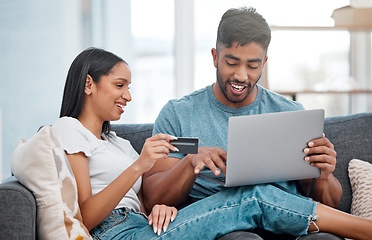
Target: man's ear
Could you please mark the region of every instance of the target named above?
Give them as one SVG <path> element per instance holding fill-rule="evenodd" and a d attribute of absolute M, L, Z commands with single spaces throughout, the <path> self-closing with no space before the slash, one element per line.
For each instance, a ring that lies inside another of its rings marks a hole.
<path fill-rule="evenodd" d="M 269 57 L 265 56 L 265 59 L 263 65 L 264 67 L 267 62 L 268 58 Z"/>
<path fill-rule="evenodd" d="M 92 89 L 94 84 L 94 82 L 91 76 L 89 75 L 87 75 L 85 87 L 85 94 L 90 95 L 92 93 Z"/>
<path fill-rule="evenodd" d="M 214 66 L 217 68 L 218 64 L 218 54 L 216 48 L 212 48 L 211 51 L 213 59 Z"/>

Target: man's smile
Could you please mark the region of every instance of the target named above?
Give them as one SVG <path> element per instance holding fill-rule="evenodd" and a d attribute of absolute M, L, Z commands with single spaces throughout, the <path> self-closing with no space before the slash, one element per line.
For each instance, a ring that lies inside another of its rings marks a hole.
<path fill-rule="evenodd" d="M 237 83 L 235 82 L 230 81 L 227 83 L 231 86 L 230 87 L 232 94 L 237 95 L 241 95 L 245 93 L 247 89 L 248 91 L 250 87 L 250 84 Z"/>
<path fill-rule="evenodd" d="M 242 91 L 245 87 L 245 86 L 234 84 L 236 83 L 230 83 L 230 84 L 234 89 L 238 91 Z"/>

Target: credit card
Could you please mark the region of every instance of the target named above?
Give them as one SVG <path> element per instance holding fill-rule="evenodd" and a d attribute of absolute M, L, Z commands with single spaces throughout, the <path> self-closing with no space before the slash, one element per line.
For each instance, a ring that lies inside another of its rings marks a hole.
<path fill-rule="evenodd" d="M 179 151 L 179 152 L 174 151 L 170 150 L 171 153 L 176 153 L 193 154 L 197 154 L 198 152 L 198 138 L 184 137 L 177 137 L 179 138 L 175 140 L 171 140 L 170 143 L 171 144 L 176 147 Z"/>

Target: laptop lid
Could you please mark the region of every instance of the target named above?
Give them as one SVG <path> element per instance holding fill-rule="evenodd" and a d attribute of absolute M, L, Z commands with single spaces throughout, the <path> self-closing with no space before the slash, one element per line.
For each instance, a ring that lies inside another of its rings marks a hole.
<path fill-rule="evenodd" d="M 324 125 L 324 109 L 316 109 L 312 110 L 296 111 L 232 117 L 229 119 L 228 134 L 227 160 L 226 181 L 226 186 L 233 186 L 262 183 L 314 178 L 319 177 L 320 173 L 320 169 L 312 166 L 304 160 L 305 154 L 303 151 L 309 141 L 318 138 L 322 137 Z"/>
<path fill-rule="evenodd" d="M 273 182 L 285 181 L 320 177 L 320 169 L 312 166 L 304 160 L 305 154 L 303 151 L 309 141 L 318 138 L 322 137 L 324 125 L 324 109 L 273 113 L 254 115 L 230 117 L 228 129 L 227 166 L 225 183 L 222 176 L 215 177 L 211 172 L 207 175 L 202 176 L 228 187 Z"/>

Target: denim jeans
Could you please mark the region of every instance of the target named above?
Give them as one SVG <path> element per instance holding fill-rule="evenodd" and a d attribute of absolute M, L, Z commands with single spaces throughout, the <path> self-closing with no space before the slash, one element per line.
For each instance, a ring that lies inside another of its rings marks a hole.
<path fill-rule="evenodd" d="M 260 185 L 226 188 L 211 196 L 190 205 L 180 210 L 175 220 L 169 224 L 168 230 L 159 236 L 154 233 L 152 227 L 148 224 L 147 217 L 141 213 L 135 212 L 126 208 L 114 210 L 101 224 L 94 228 L 91 232 L 93 239 L 186 239 L 214 239 L 224 235 L 227 233 L 239 230 L 248 230 L 259 227 L 277 234 L 306 235 L 310 223 L 315 217 L 315 211 L 317 203 L 308 198 L 288 192 L 284 189 L 273 184 L 265 184 Z"/>

